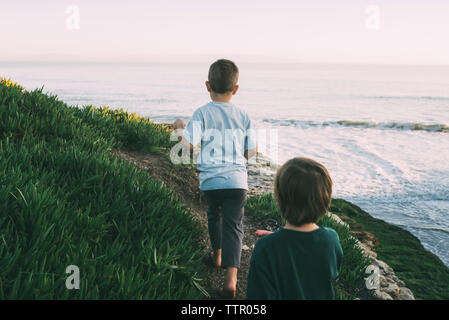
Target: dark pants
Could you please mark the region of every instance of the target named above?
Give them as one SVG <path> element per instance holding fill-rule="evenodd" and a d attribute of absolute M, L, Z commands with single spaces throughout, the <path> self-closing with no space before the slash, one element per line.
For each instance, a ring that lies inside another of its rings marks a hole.
<path fill-rule="evenodd" d="M 243 218 L 247 192 L 245 189 L 218 189 L 214 190 L 203 191 L 203 196 L 207 204 L 208 227 L 212 248 L 214 250 L 222 249 L 222 268 L 233 267 L 240 268 L 240 263 L 243 232 Z"/>

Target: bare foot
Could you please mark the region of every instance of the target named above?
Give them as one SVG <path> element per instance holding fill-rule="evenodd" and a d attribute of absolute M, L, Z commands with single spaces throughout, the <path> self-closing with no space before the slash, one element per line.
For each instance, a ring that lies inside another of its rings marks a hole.
<path fill-rule="evenodd" d="M 225 273 L 225 278 L 224 285 L 222 289 L 220 289 L 220 295 L 225 298 L 234 298 L 236 294 L 237 278 L 237 276 L 238 268 L 234 267 L 227 267 Z"/>
<path fill-rule="evenodd" d="M 236 294 L 236 290 L 229 290 L 221 288 L 220 290 L 219 288 L 219 293 L 221 297 L 227 299 L 231 299 L 235 298 Z"/>
<path fill-rule="evenodd" d="M 260 237 L 270 234 L 274 233 L 272 231 L 264 230 L 256 230 L 255 234 Z"/>

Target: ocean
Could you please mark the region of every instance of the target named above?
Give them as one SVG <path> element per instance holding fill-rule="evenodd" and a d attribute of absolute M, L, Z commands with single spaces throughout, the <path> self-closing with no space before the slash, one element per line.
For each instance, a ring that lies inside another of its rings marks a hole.
<path fill-rule="evenodd" d="M 343 198 L 359 206 L 373 216 L 404 228 L 419 238 L 425 248 L 438 255 L 445 264 L 449 266 L 449 66 L 361 65 L 330 65 L 287 63 L 241 63 L 237 62 L 240 69 L 239 90 L 232 102 L 247 111 L 258 128 L 276 129 L 278 149 L 277 159 L 280 164 L 295 156 L 310 157 L 324 164 L 329 170 L 334 182 L 334 197 Z M 45 92 L 56 94 L 69 105 L 106 105 L 112 108 L 123 108 L 149 117 L 157 122 L 172 122 L 178 117 L 188 120 L 195 109 L 211 101 L 204 86 L 210 61 L 202 63 L 163 62 L 159 63 L 100 63 L 0 62 L 0 77 L 11 78 L 30 90 L 43 87 Z"/>

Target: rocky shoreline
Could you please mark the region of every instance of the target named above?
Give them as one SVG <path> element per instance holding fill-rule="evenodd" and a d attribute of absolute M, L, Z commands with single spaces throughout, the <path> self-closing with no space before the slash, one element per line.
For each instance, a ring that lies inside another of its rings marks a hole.
<path fill-rule="evenodd" d="M 373 245 L 368 241 L 364 242 L 357 240 L 357 243 L 371 263 L 370 268 L 375 269 L 379 271 L 379 285 L 376 289 L 368 290 L 373 299 L 382 300 L 415 300 L 413 292 L 408 288 L 402 280 L 397 277 L 393 269 L 386 262 L 377 259 L 377 254 Z M 252 160 L 251 160 L 247 167 L 248 173 L 248 183 L 249 187 L 248 194 L 250 196 L 256 195 L 273 191 L 273 182 L 276 171 L 279 166 L 268 157 L 260 153 Z M 349 228 L 349 226 L 345 223 L 335 214 L 329 212 L 329 215 L 340 223 Z"/>

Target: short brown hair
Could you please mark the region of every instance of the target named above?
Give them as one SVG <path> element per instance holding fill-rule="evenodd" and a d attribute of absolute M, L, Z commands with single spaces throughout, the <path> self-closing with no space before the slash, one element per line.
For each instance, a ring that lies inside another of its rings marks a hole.
<path fill-rule="evenodd" d="M 211 65 L 209 69 L 208 80 L 211 88 L 213 92 L 222 94 L 234 90 L 235 85 L 237 84 L 239 72 L 238 68 L 235 63 L 229 60 L 224 59 L 220 59 L 215 62 Z"/>
<path fill-rule="evenodd" d="M 332 180 L 326 168 L 316 161 L 306 158 L 302 158 L 296 157 L 286 162 L 277 172 L 275 179 L 274 188 L 275 196 L 283 217 L 291 224 L 297 226 L 307 223 L 317 223 L 330 207 L 332 193 Z"/>

